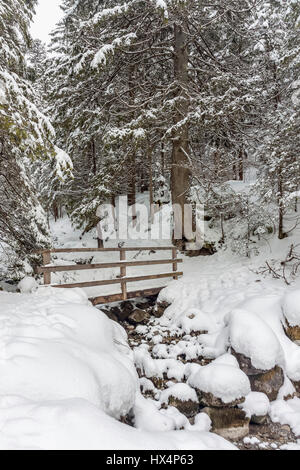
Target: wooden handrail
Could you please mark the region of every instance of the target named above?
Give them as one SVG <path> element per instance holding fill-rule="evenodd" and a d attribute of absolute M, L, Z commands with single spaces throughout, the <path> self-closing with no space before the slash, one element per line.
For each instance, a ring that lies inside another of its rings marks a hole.
<path fill-rule="evenodd" d="M 71 271 L 90 270 L 112 268 L 118 268 L 141 266 L 150 265 L 173 264 L 181 263 L 184 261 L 181 259 L 172 258 L 174 259 L 153 260 L 137 261 L 127 261 L 127 260 L 116 262 L 106 263 L 79 265 L 80 264 L 73 265 L 51 266 L 47 266 L 37 267 L 36 270 L 37 273 L 45 273 L 58 272 Z M 176 268 L 177 271 L 177 265 Z"/>
<path fill-rule="evenodd" d="M 177 258 L 177 248 L 173 246 L 160 247 L 128 247 L 106 248 L 65 248 L 40 250 L 34 253 L 42 254 L 44 266 L 35 268 L 37 273 L 43 273 L 44 279 L 44 284 L 56 288 L 84 288 L 117 284 L 121 285 L 121 293 L 102 296 L 90 299 L 94 304 L 117 301 L 144 295 L 153 295 L 159 292 L 163 287 L 159 287 L 131 292 L 127 292 L 127 283 L 172 277 L 176 280 L 183 275 L 183 272 L 177 272 L 178 264 L 184 261 Z M 105 269 L 108 268 L 120 268 L 120 276 L 116 279 L 93 281 L 83 282 L 68 284 L 51 284 L 51 273 L 60 272 Z M 105 263 L 85 264 L 65 265 L 59 266 L 51 265 L 51 254 L 60 253 L 89 253 L 91 252 L 119 252 L 120 256 L 120 261 Z M 172 272 L 139 276 L 126 276 L 128 267 L 140 266 L 161 265 L 172 264 Z M 126 252 L 153 251 L 165 251 L 169 250 L 173 253 L 171 259 L 149 260 L 138 260 L 130 261 L 126 260 Z"/>
<path fill-rule="evenodd" d="M 53 253 L 78 253 L 99 252 L 119 252 L 123 250 L 128 251 L 162 251 L 173 250 L 174 246 L 163 247 L 161 246 L 156 247 L 155 245 L 151 247 L 125 247 L 119 248 L 113 247 L 115 248 L 68 248 L 50 249 L 38 250 L 34 252 L 34 254 Z"/>
<path fill-rule="evenodd" d="M 104 280 L 98 281 L 91 281 L 78 283 L 68 284 L 52 284 L 49 286 L 56 288 L 85 288 L 90 287 L 110 285 L 115 284 L 119 284 L 123 282 L 126 283 L 149 280 L 158 279 L 177 276 L 178 277 L 183 275 L 183 272 L 173 272 L 169 273 L 166 273 L 150 275 L 141 276 L 127 277 L 121 277 L 117 279 Z"/>

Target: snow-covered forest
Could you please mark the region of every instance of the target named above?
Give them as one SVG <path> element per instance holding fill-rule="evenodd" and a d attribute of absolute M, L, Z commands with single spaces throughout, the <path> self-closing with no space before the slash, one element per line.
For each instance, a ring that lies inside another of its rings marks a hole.
<path fill-rule="evenodd" d="M 204 450 L 300 450 L 300 33 L 300 0 L 60 0 L 61 18 L 53 28 L 48 45 L 30 34 L 39 0 L 0 0 L 0 449 Z M 122 302 L 112 301 L 121 285 Z"/>

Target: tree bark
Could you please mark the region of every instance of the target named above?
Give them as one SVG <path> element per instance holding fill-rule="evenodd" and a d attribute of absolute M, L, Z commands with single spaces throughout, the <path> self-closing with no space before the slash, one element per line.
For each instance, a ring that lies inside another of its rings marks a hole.
<path fill-rule="evenodd" d="M 130 176 L 128 196 L 128 202 L 129 206 L 133 206 L 132 217 L 133 223 L 136 219 L 136 213 L 135 209 L 136 199 L 136 170 L 136 153 L 134 147 L 134 143 L 132 151 L 130 158 Z M 131 66 L 129 70 L 128 84 L 129 90 L 129 101 L 130 105 L 134 105 L 134 93 L 133 89 L 135 84 L 134 83 L 134 66 Z M 133 120 L 136 114 L 133 112 L 131 116 Z"/>
<path fill-rule="evenodd" d="M 135 208 L 136 200 L 136 156 L 134 152 L 131 157 L 130 172 L 129 192 L 128 195 L 128 204 L 129 206 L 133 206 L 132 215 L 132 220 L 135 221 L 136 219 L 136 212 Z"/>
<path fill-rule="evenodd" d="M 189 151 L 188 134 L 188 124 L 186 123 L 179 128 L 173 137 L 172 160 L 171 183 L 172 203 L 180 206 L 181 210 L 181 215 L 175 212 L 174 219 L 174 227 L 173 240 L 175 244 L 181 248 L 184 248 L 184 232 L 179 239 L 177 234 L 180 234 L 183 228 L 182 222 L 184 219 L 184 206 L 187 202 L 187 194 L 189 189 L 190 177 L 190 171 L 188 167 L 188 161 L 187 156 Z M 175 125 L 187 116 L 189 107 L 189 102 L 187 93 L 188 79 L 188 57 L 187 38 L 182 26 L 175 23 L 174 26 L 174 76 L 177 90 L 176 93 L 176 110 L 174 116 L 174 123 Z"/>
<path fill-rule="evenodd" d="M 242 147 L 239 153 L 238 171 L 238 179 L 241 181 L 245 180 L 244 179 L 244 151 Z"/>
<path fill-rule="evenodd" d="M 149 202 L 150 206 L 149 221 L 150 225 L 153 224 L 154 218 L 154 200 L 153 181 L 153 171 L 152 164 L 153 166 L 152 155 L 152 149 L 148 144 L 148 152 L 149 172 Z"/>
<path fill-rule="evenodd" d="M 161 142 L 161 170 L 163 177 L 165 174 L 165 147 L 164 142 Z"/>
<path fill-rule="evenodd" d="M 96 148 L 95 141 L 93 138 L 91 144 L 92 163 L 92 170 L 94 175 L 98 174 L 97 173 L 97 169 L 96 152 Z"/>
<path fill-rule="evenodd" d="M 285 238 L 285 234 L 283 228 L 284 211 L 283 206 L 282 200 L 283 196 L 283 189 L 281 172 L 281 168 L 280 168 L 278 176 L 278 218 L 279 216 L 278 225 L 278 237 L 280 240 Z"/>

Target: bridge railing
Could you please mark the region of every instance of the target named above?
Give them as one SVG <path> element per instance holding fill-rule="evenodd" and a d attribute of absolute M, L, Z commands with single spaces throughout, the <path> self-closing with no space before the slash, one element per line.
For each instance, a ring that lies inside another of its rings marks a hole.
<path fill-rule="evenodd" d="M 178 270 L 178 266 L 183 260 L 177 258 L 177 249 L 173 246 L 161 247 L 139 247 L 105 248 L 81 248 L 51 249 L 38 251 L 37 253 L 42 255 L 43 259 L 43 266 L 36 267 L 36 273 L 43 274 L 44 280 L 44 285 L 50 285 L 56 288 L 84 288 L 120 284 L 121 288 L 121 293 L 94 297 L 90 299 L 94 305 L 126 300 L 131 298 L 154 295 L 160 292 L 164 287 L 159 287 L 128 292 L 127 285 L 134 282 L 168 278 L 172 278 L 176 280 L 184 274 Z M 59 272 L 108 269 L 106 268 L 120 268 L 120 276 L 116 279 L 93 281 L 83 282 L 68 284 L 51 284 L 51 274 Z M 91 252 L 119 252 L 120 257 L 120 261 L 90 264 L 83 264 L 56 266 L 51 264 L 51 255 L 62 253 L 88 253 Z M 172 264 L 172 272 L 165 272 L 157 274 L 151 274 L 139 276 L 127 276 L 127 267 L 133 267 L 159 265 L 168 265 Z M 126 260 L 126 252 L 152 251 L 171 251 L 172 254 L 170 259 L 134 260 Z"/>

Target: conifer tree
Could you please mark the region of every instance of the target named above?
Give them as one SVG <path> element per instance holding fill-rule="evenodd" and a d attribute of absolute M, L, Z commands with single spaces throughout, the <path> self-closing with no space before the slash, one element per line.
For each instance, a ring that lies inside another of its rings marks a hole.
<path fill-rule="evenodd" d="M 16 262 L 22 272 L 27 265 L 26 260 L 33 251 L 41 247 L 49 245 L 50 241 L 45 214 L 37 197 L 32 176 L 32 163 L 38 159 L 45 159 L 51 156 L 55 158 L 54 139 L 54 131 L 49 121 L 37 107 L 37 99 L 32 84 L 27 80 L 28 72 L 25 58 L 30 45 L 29 28 L 34 12 L 36 0 L 8 0 L 0 3 L 0 181 L 0 197 L 1 201 L 0 216 L 0 239 L 4 250 L 5 264 L 11 268 Z"/>
<path fill-rule="evenodd" d="M 204 143 L 217 147 L 219 166 L 222 162 L 222 157 L 238 159 L 242 149 L 236 122 L 242 120 L 245 90 L 241 83 L 246 77 L 246 67 L 237 52 L 241 42 L 240 37 L 247 29 L 246 20 L 251 10 L 250 2 L 220 1 L 209 7 L 202 1 L 166 1 L 96 2 L 87 3 L 82 0 L 78 2 L 65 1 L 65 16 L 54 37 L 54 49 L 60 54 L 49 71 L 57 75 L 52 97 L 56 127 L 66 130 L 69 152 L 79 155 L 80 167 L 84 158 L 86 168 L 99 170 L 103 162 L 111 162 L 116 169 L 126 162 L 126 168 L 130 169 L 127 192 L 135 192 L 139 169 L 143 168 L 149 179 L 153 172 L 152 166 L 161 159 L 163 146 L 164 154 L 171 172 L 171 188 L 173 203 L 178 203 L 182 207 L 189 199 L 193 150 L 196 146 L 196 159 L 198 165 Z M 120 181 L 122 189 L 122 170 L 113 175 Z M 229 174 L 235 164 L 231 160 L 229 173 L 227 163 L 222 164 Z M 240 73 L 235 75 L 238 66 Z"/>

